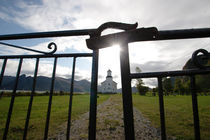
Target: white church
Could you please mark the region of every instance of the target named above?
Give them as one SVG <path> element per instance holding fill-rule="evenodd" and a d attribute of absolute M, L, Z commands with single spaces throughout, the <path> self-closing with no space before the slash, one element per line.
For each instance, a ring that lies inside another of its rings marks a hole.
<path fill-rule="evenodd" d="M 108 70 L 107 73 L 106 80 L 101 83 L 101 92 L 104 93 L 117 93 L 117 83 L 113 81 L 112 75 L 112 71 L 110 70 Z"/>

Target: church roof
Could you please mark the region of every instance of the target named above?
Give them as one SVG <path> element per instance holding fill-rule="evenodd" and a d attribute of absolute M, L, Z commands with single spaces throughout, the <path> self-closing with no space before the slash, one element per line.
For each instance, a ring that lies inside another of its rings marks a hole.
<path fill-rule="evenodd" d="M 100 83 L 102 84 L 106 82 L 108 81 L 106 80 L 102 82 Z M 118 84 L 116 82 L 112 80 L 111 82 L 113 82 L 114 84 Z"/>

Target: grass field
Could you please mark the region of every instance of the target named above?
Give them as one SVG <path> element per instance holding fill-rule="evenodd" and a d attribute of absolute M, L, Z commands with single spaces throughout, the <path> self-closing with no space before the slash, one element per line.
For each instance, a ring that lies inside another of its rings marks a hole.
<path fill-rule="evenodd" d="M 172 135 L 170 136 L 175 136 L 179 139 L 189 140 L 194 139 L 194 127 L 193 123 L 192 106 L 191 96 L 165 96 L 164 99 L 165 108 L 166 128 L 167 134 Z M 133 95 L 133 100 L 134 106 L 140 110 L 143 114 L 145 117 L 149 118 L 149 119 L 155 127 L 160 127 L 159 106 L 158 97 L 152 97 L 136 95 Z M 209 140 L 210 138 L 210 96 L 198 96 L 199 115 L 200 117 L 201 139 L 204 140 Z"/>
<path fill-rule="evenodd" d="M 164 99 L 165 106 L 166 128 L 167 134 L 171 136 L 175 136 L 179 139 L 185 139 L 187 140 L 194 139 L 194 135 L 193 120 L 192 109 L 191 96 L 165 96 Z M 34 99 L 29 128 L 28 133 L 28 139 L 39 139 L 43 138 L 44 134 L 45 123 L 46 117 L 47 108 L 49 97 L 47 96 L 35 96 Z M 27 109 L 29 100 L 28 96 L 16 97 L 8 136 L 8 139 L 19 139 L 23 136 L 23 132 Z M 134 106 L 140 110 L 146 118 L 147 117 L 151 122 L 154 126 L 158 128 L 160 127 L 159 110 L 159 106 L 158 97 L 141 96 L 136 94 L 137 95 L 133 95 L 133 102 Z M 68 106 L 69 96 L 53 96 L 51 115 L 50 122 L 49 135 L 55 133 L 56 129 L 67 121 Z M 201 133 L 201 140 L 208 140 L 210 137 L 210 96 L 198 96 L 199 113 L 200 117 Z M 89 103 L 90 95 L 75 95 L 73 98 L 73 105 L 72 116 L 75 120 L 79 115 L 89 111 Z M 8 111 L 10 101 L 10 97 L 3 97 L 0 101 L 0 138 L 2 138 Z M 116 98 L 122 98 L 121 95 L 99 95 L 98 104 L 99 104 L 106 100 L 111 96 L 113 96 Z"/>
<path fill-rule="evenodd" d="M 28 139 L 42 139 L 44 135 L 44 132 L 46 117 L 47 108 L 48 104 L 49 96 L 34 96 L 33 106 L 32 109 L 28 132 Z M 23 97 L 16 97 L 11 120 L 8 138 L 10 140 L 22 139 L 25 121 L 29 100 L 30 96 L 25 96 Z M 64 124 L 67 120 L 68 108 L 69 96 L 65 95 L 66 96 L 53 96 L 50 123 L 49 131 L 49 135 L 53 134 L 60 125 Z M 90 96 L 88 95 L 76 95 L 73 97 L 72 114 L 73 119 L 77 118 L 79 115 L 89 111 L 89 104 Z M 1 140 L 3 134 L 5 125 L 10 101 L 11 97 L 4 97 L 0 99 L 0 138 Z M 99 104 L 108 99 L 110 95 L 99 95 L 98 101 L 98 105 Z"/>

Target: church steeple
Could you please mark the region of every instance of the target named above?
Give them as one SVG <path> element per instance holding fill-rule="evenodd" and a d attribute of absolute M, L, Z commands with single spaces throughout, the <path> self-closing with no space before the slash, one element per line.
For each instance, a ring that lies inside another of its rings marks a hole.
<path fill-rule="evenodd" d="M 112 71 L 109 69 L 107 72 L 107 77 L 105 78 L 112 78 Z"/>

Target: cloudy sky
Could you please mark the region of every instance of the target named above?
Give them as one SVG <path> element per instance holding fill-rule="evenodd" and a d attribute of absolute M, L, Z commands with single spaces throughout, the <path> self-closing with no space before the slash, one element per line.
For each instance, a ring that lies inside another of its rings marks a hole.
<path fill-rule="evenodd" d="M 14 0 L 1 0 L 0 9 L 0 34 L 24 33 L 42 31 L 67 30 L 96 28 L 105 22 L 112 21 L 128 23 L 133 23 L 138 22 L 138 28 L 143 27 L 156 27 L 160 30 L 166 30 L 192 28 L 199 28 L 210 27 L 210 0 L 158 0 L 120 0 L 122 1 L 112 0 L 32 0 L 28 1 Z M 185 40 L 133 43 L 129 44 L 131 72 L 135 72 L 135 67 L 139 66 L 143 72 L 147 71 L 177 70 L 182 68 L 186 61 L 190 58 L 192 53 L 197 49 L 202 48 L 209 50 L 210 48 L 210 39 L 195 39 L 193 40 Z M 59 38 L 37 39 L 10 41 L 3 41 L 5 42 L 28 47 L 40 50 L 46 50 L 47 44 L 53 41 L 57 44 L 59 50 L 55 53 L 88 52 L 92 52 L 86 48 L 85 39 L 90 37 L 87 36 L 83 37 L 69 37 Z M 100 50 L 99 67 L 99 83 L 105 79 L 107 70 L 111 68 L 114 79 L 118 84 L 119 89 L 121 85 L 120 80 L 119 47 L 114 47 Z M 91 59 L 81 58 L 76 65 L 76 79 L 90 79 L 91 63 Z M 71 73 L 71 59 L 60 59 L 58 63 L 57 76 L 69 77 Z M 49 76 L 51 75 L 52 62 L 51 58 L 42 60 L 40 65 L 39 74 Z M 32 74 L 35 62 L 32 60 L 26 60 L 24 63 L 22 72 L 30 75 Z M 1 51 L 0 55 L 11 54 L 25 54 L 28 53 L 21 50 L 15 50 L 4 46 L 0 46 Z M 6 70 L 6 74 L 10 75 L 14 74 L 17 61 L 8 61 L 8 67 Z M 154 79 L 149 79 L 144 82 L 150 86 L 155 86 L 155 82 Z M 103 34 L 107 34 L 110 32 L 106 32 Z"/>

